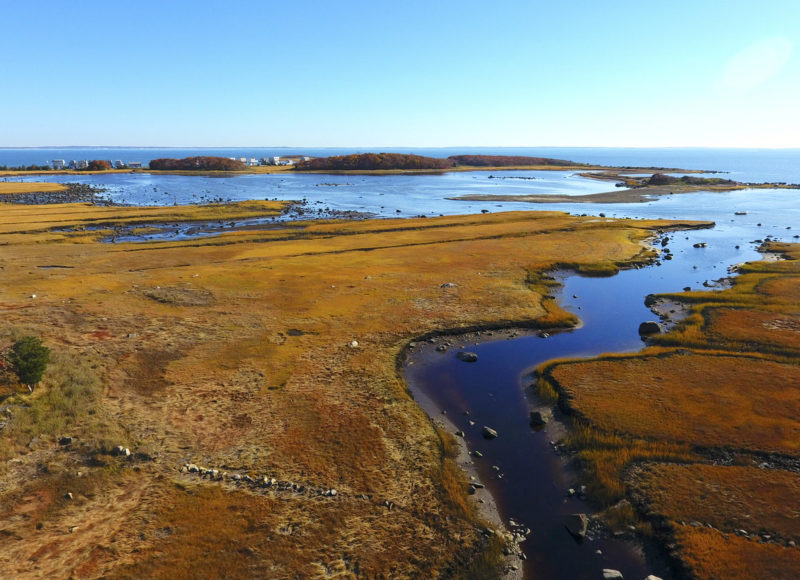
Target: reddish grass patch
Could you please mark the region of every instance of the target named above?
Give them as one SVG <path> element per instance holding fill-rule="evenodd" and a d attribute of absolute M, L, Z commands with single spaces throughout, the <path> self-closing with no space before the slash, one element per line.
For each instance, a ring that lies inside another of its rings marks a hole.
<path fill-rule="evenodd" d="M 548 370 L 549 374 L 566 396 L 569 407 L 601 430 L 704 446 L 730 446 L 745 449 L 794 453 L 800 449 L 800 366 L 780 363 L 753 357 L 689 353 L 685 354 L 672 353 L 658 356 L 617 357 L 561 364 Z"/>

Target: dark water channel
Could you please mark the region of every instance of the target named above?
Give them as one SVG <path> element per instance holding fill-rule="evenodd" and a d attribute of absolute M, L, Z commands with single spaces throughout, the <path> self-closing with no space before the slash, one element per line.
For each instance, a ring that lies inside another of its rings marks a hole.
<path fill-rule="evenodd" d="M 412 349 L 405 364 L 405 377 L 415 397 L 435 421 L 441 419 L 443 410 L 456 429 L 464 432 L 468 450 L 483 453 L 483 458 L 472 457 L 480 479 L 495 498 L 504 521 L 511 519 L 532 531 L 521 546 L 528 560 L 520 563 L 527 578 L 601 579 L 604 567 L 619 570 L 627 579 L 642 579 L 651 573 L 665 579 L 672 577 L 662 556 L 654 549 L 642 549 L 630 540 L 598 537 L 577 544 L 564 526 L 565 515 L 578 512 L 591 513 L 590 505 L 576 497 L 568 497 L 567 489 L 576 483 L 564 459 L 555 453 L 550 441 L 559 438 L 557 423 L 537 432 L 529 426 L 529 410 L 538 402 L 530 386 L 532 368 L 550 359 L 565 357 L 589 357 L 608 352 L 633 352 L 644 347 L 637 330 L 641 321 L 658 319 L 644 304 L 644 297 L 651 293 L 680 291 L 687 286 L 697 289 L 727 275 L 730 265 L 760 258 L 753 243 L 741 242 L 742 231 L 719 229 L 669 233 L 669 246 L 675 258 L 660 265 L 624 271 L 611 278 L 589 278 L 563 274 L 563 287 L 558 296 L 561 304 L 581 318 L 583 325 L 578 329 L 553 334 L 546 338 L 529 334 L 510 339 L 503 333 L 496 332 L 448 339 L 455 345 L 444 352 L 437 352 L 433 344 L 424 343 Z M 466 363 L 455 358 L 461 348 L 478 354 L 478 362 Z M 480 433 L 484 425 L 497 429 L 499 438 L 486 441 Z M 708 241 L 708 248 L 693 248 L 696 241 Z"/>

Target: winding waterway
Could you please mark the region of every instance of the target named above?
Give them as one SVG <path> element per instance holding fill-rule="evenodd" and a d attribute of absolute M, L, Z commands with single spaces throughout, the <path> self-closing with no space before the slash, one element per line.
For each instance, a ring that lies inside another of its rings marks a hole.
<path fill-rule="evenodd" d="M 482 333 L 477 337 L 452 337 L 453 348 L 438 353 L 434 344 L 424 343 L 414 348 L 406 361 L 405 377 L 413 394 L 436 422 L 445 412 L 454 429 L 463 431 L 467 447 L 484 455 L 473 459 L 475 469 L 495 499 L 505 522 L 512 520 L 532 532 L 522 546 L 528 561 L 520 562 L 527 578 L 567 579 L 600 578 L 605 567 L 621 571 L 625 578 L 642 578 L 652 573 L 664 579 L 672 577 L 664 558 L 655 550 L 641 547 L 625 539 L 595 537 L 578 544 L 564 526 L 565 515 L 592 511 L 587 503 L 576 497 L 568 497 L 567 489 L 574 484 L 574 474 L 569 473 L 566 460 L 554 452 L 551 441 L 558 438 L 559 425 L 552 423 L 539 432 L 529 426 L 529 410 L 538 403 L 530 385 L 532 368 L 548 360 L 563 357 L 590 357 L 606 352 L 634 352 L 644 347 L 637 330 L 640 322 L 656 318 L 644 304 L 644 297 L 651 293 L 679 291 L 687 286 L 698 290 L 727 275 L 730 265 L 760 258 L 753 245 L 742 241 L 763 226 L 723 225 L 712 230 L 670 232 L 668 246 L 676 258 L 656 266 L 623 271 L 611 278 L 590 278 L 563 274 L 559 302 L 580 317 L 582 326 L 574 330 L 552 334 L 545 339 L 532 333 L 511 339 L 503 333 Z M 479 355 L 476 363 L 465 363 L 455 358 L 460 346 Z M 486 441 L 480 433 L 484 424 L 498 430 L 499 438 Z M 694 242 L 708 242 L 706 248 L 693 248 Z"/>

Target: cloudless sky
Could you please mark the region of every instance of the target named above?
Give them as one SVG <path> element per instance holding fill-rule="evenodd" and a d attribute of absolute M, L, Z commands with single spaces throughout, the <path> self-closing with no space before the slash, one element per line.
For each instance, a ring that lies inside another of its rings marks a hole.
<path fill-rule="evenodd" d="M 0 146 L 91 145 L 170 146 L 642 146 L 800 147 L 800 0 L 672 0 L 664 3 L 635 0 L 457 0 L 344 0 L 232 2 L 193 0 L 84 1 L 0 0 Z"/>

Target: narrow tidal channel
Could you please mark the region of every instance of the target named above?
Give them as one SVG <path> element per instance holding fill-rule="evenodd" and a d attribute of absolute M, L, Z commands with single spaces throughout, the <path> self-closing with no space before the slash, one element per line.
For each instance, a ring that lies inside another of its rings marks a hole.
<path fill-rule="evenodd" d="M 589 505 L 577 497 L 568 497 L 567 491 L 575 482 L 564 458 L 555 453 L 551 441 L 558 439 L 559 425 L 551 423 L 542 431 L 534 431 L 529 424 L 529 410 L 538 403 L 531 387 L 533 367 L 554 358 L 590 357 L 609 352 L 636 352 L 644 346 L 637 332 L 640 322 L 658 319 L 644 304 L 646 294 L 679 291 L 685 287 L 704 288 L 703 283 L 726 277 L 730 265 L 760 258 L 753 245 L 736 247 L 742 240 L 713 230 L 670 232 L 668 246 L 675 258 L 658 266 L 623 271 L 611 278 L 587 278 L 574 275 L 563 276 L 559 302 L 582 319 L 582 326 L 574 330 L 552 334 L 547 338 L 526 334 L 513 338 L 498 332 L 448 337 L 453 346 L 444 352 L 435 351 L 435 344 L 419 343 L 409 353 L 405 365 L 405 377 L 413 395 L 434 421 L 440 421 L 444 413 L 454 429 L 462 431 L 468 450 L 481 452 L 482 457 L 472 457 L 475 469 L 486 490 L 477 490 L 476 498 L 491 492 L 506 525 L 511 520 L 532 532 L 521 546 L 528 560 L 519 562 L 527 579 L 598 579 L 605 567 L 621 571 L 625 578 L 641 579 L 652 573 L 666 580 L 673 576 L 658 551 L 623 538 L 589 537 L 579 545 L 564 526 L 567 514 L 593 512 Z M 455 358 L 460 349 L 478 354 L 477 362 L 467 363 Z M 495 429 L 500 436 L 490 441 L 481 437 L 483 425 Z M 693 248 L 694 242 L 709 241 L 707 248 Z"/>

